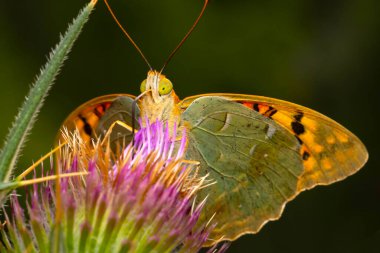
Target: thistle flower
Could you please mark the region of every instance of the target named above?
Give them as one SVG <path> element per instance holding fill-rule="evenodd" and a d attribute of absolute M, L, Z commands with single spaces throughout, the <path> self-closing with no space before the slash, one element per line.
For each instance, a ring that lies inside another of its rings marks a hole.
<path fill-rule="evenodd" d="M 16 196 L 11 197 L 11 215 L 6 217 L 6 226 L 8 233 L 1 229 L 3 245 L 0 244 L 0 251 L 27 252 L 174 252 L 198 252 L 207 239 L 214 226 L 209 224 L 197 224 L 205 200 L 195 203 L 196 192 L 209 183 L 205 177 L 198 177 L 197 164 L 183 160 L 186 144 L 186 134 L 182 133 L 180 140 L 176 141 L 177 132 L 158 122 L 151 124 L 147 123 L 136 135 L 134 145 L 130 144 L 118 154 L 112 151 L 107 142 L 98 140 L 92 147 L 82 141 L 78 133 L 66 136 L 68 144 L 63 148 L 56 164 L 50 163 L 54 169 L 47 174 L 87 171 L 87 176 L 62 178 L 39 185 L 34 185 L 26 205 L 26 213 L 22 208 Z M 208 252 L 224 252 L 228 246 L 224 244 L 218 251 L 215 247 Z"/>

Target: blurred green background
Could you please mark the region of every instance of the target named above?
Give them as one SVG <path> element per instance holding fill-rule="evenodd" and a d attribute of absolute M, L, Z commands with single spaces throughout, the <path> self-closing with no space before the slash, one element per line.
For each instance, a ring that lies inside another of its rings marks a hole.
<path fill-rule="evenodd" d="M 380 252 L 380 222 L 379 99 L 380 3 L 375 0 L 295 0 L 291 1 L 271 0 L 212 0 L 198 28 L 168 66 L 165 73 L 174 83 L 177 94 L 183 98 L 190 95 L 211 92 L 230 92 L 262 95 L 291 101 L 317 110 L 341 123 L 360 137 L 369 150 L 370 160 L 363 170 L 342 182 L 303 193 L 288 205 L 279 221 L 268 223 L 259 234 L 244 236 L 234 243 L 228 252 Z M 76 44 L 43 109 L 19 164 L 20 170 L 27 167 L 50 149 L 60 124 L 68 114 L 80 104 L 97 96 L 113 93 L 139 94 L 139 83 L 146 77 L 147 67 L 108 14 L 103 2 L 99 2 L 97 8 Z M 52 46 L 57 43 L 59 34 L 65 31 L 68 22 L 75 16 L 86 1 L 32 1 L 22 0 L 16 1 L 0 0 L 0 100 L 1 112 L 0 137 L 4 138 L 16 112 Z M 193 22 L 202 5 L 202 0 L 110 0 L 115 11 L 155 67 L 160 68 L 168 54 L 176 45 Z"/>

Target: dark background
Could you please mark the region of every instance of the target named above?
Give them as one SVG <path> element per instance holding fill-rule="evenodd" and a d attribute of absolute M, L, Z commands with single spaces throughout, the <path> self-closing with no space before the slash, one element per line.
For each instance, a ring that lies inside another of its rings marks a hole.
<path fill-rule="evenodd" d="M 370 154 L 369 161 L 362 171 L 343 181 L 327 187 L 320 187 L 304 193 L 288 204 L 281 219 L 266 225 L 259 234 L 244 236 L 232 244 L 231 252 L 380 252 L 380 228 L 379 107 L 379 55 L 380 35 L 379 0 L 296 0 L 290 1 L 260 0 L 212 0 L 198 28 L 168 66 L 165 73 L 174 83 L 177 94 L 183 98 L 190 95 L 211 92 L 230 92 L 262 95 L 291 101 L 317 110 L 336 120 L 358 135 L 366 145 Z M 117 27 L 106 10 L 103 2 L 99 2 L 97 8 L 76 44 L 43 109 L 19 164 L 19 169 L 24 169 L 43 154 L 50 150 L 58 128 L 68 113 L 85 101 L 98 96 L 113 93 L 139 94 L 139 83 L 146 77 L 147 67 Z M 1 110 L 0 138 L 4 137 L 16 112 L 52 46 L 58 42 L 58 35 L 66 30 L 67 24 L 75 16 L 86 1 L 21 0 L 17 1 L 0 0 L 0 102 Z M 114 0 L 111 4 L 122 21 L 156 68 L 160 68 L 168 54 L 175 46 L 193 22 L 202 5 L 202 0 Z"/>

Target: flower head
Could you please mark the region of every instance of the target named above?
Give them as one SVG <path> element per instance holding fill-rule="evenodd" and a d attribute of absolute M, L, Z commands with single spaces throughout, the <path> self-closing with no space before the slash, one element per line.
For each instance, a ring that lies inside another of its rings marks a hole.
<path fill-rule="evenodd" d="M 184 131 L 179 139 L 176 130 L 170 129 L 158 121 L 152 124 L 147 123 L 136 135 L 134 144 L 130 144 L 118 153 L 111 150 L 106 140 L 99 140 L 91 147 L 83 141 L 77 133 L 67 136 L 67 145 L 62 150 L 54 169 L 48 173 L 62 173 L 84 171 L 88 172 L 86 176 L 62 178 L 39 185 L 34 185 L 26 209 L 26 217 L 16 196 L 11 198 L 12 212 L 6 219 L 8 234 L 3 233 L 4 248 L 17 252 L 144 252 L 171 252 L 175 249 L 179 252 L 197 252 L 206 241 L 213 225 L 199 224 L 198 219 L 205 201 L 195 202 L 195 197 L 198 190 L 207 184 L 206 178 L 198 176 L 197 163 L 184 160 L 187 139 Z M 227 246 L 222 246 L 220 252 L 225 250 Z"/>

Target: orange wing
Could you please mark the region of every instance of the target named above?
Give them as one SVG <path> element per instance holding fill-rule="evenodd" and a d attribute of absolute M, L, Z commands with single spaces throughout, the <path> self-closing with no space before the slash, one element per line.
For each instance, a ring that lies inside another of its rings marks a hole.
<path fill-rule="evenodd" d="M 368 158 L 368 154 L 364 145 L 355 135 L 335 121 L 311 109 L 292 103 L 276 99 L 261 96 L 232 94 L 215 93 L 193 96 L 186 98 L 180 102 L 181 109 L 184 110 L 197 98 L 205 96 L 219 96 L 242 104 L 272 119 L 296 136 L 296 137 L 302 145 L 301 154 L 304 165 L 304 172 L 300 178 L 298 184 L 298 188 L 299 192 L 312 188 L 317 185 L 325 185 L 342 180 L 358 171 L 366 162 Z"/>
<path fill-rule="evenodd" d="M 94 132 L 97 126 L 101 117 L 103 116 L 105 112 L 116 98 L 124 96 L 134 99 L 135 96 L 128 94 L 111 94 L 109 95 L 101 96 L 93 99 L 81 105 L 72 112 L 65 120 L 61 127 L 61 131 L 64 127 L 71 131 L 78 129 L 80 134 L 84 141 L 89 141 Z M 59 132 L 57 140 L 63 141 L 61 137 L 61 132 Z"/>

